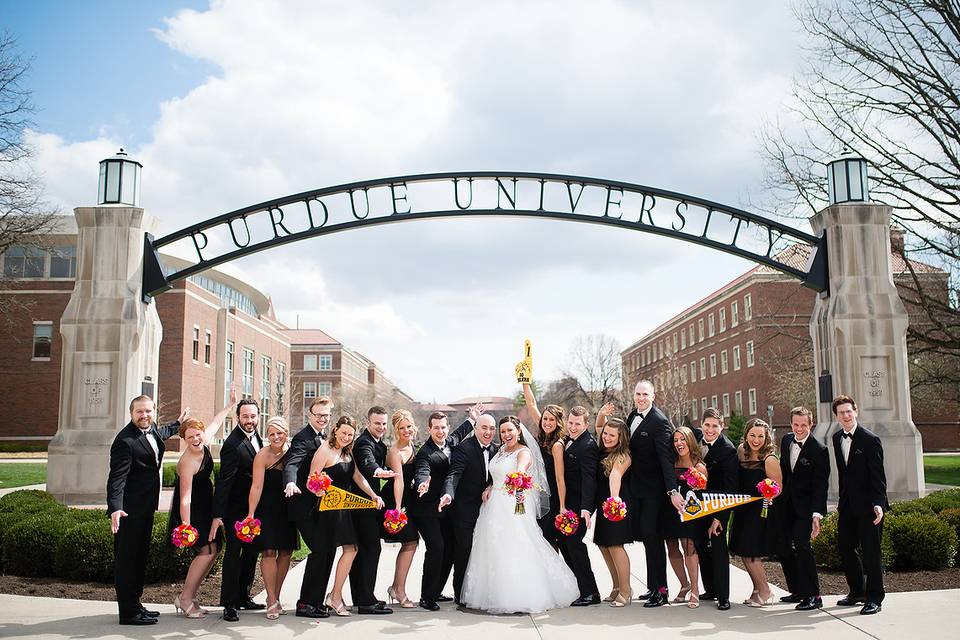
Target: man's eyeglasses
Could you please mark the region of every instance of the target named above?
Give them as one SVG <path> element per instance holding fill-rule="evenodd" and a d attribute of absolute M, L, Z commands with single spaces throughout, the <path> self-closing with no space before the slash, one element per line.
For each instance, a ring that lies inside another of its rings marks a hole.
<path fill-rule="evenodd" d="M 329 420 L 331 415 L 332 414 L 326 413 L 318 413 L 310 412 L 312 416 L 313 416 L 319 420 L 325 420 L 323 419 Z"/>

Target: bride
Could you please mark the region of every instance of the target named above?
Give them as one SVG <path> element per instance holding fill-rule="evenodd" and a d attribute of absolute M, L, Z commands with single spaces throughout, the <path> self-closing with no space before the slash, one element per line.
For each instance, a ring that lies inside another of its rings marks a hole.
<path fill-rule="evenodd" d="M 549 510 L 549 492 L 539 447 L 526 445 L 535 441 L 516 416 L 506 416 L 499 421 L 502 448 L 488 463 L 493 485 L 486 489 L 474 536 L 473 546 L 464 580 L 462 599 L 467 607 L 495 613 L 538 612 L 569 605 L 579 594 L 575 576 L 545 540 L 536 520 Z M 534 478 L 535 488 L 525 493 L 525 514 L 515 514 L 516 496 L 509 495 L 504 486 L 507 474 L 516 471 L 526 472 Z"/>

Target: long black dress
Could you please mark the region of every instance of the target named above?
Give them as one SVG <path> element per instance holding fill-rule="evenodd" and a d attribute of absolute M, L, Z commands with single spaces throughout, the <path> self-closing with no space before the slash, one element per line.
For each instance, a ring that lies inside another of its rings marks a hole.
<path fill-rule="evenodd" d="M 730 536 L 730 552 L 737 556 L 751 558 L 763 558 L 775 552 L 775 511 L 772 507 L 768 509 L 768 518 L 761 518 L 762 500 L 733 508 Z M 766 477 L 764 461 L 740 461 L 738 493 L 760 496 L 756 485 Z"/>
<path fill-rule="evenodd" d="M 541 448 L 541 454 L 543 459 L 545 472 L 550 492 L 549 502 L 550 506 L 549 511 L 546 515 L 538 519 L 538 523 L 545 539 L 554 547 L 558 547 L 563 536 L 555 527 L 555 519 L 559 512 L 559 495 L 556 478 L 555 467 L 555 462 L 551 450 Z"/>
<path fill-rule="evenodd" d="M 319 511 L 317 521 L 316 528 L 320 542 L 319 548 L 331 550 L 343 545 L 354 545 L 357 541 L 353 518 L 350 510 L 339 510 Z M 353 458 L 350 457 L 323 469 L 331 477 L 332 485 L 352 493 L 357 493 L 353 479 L 355 464 Z"/>
<path fill-rule="evenodd" d="M 629 509 L 624 519 L 617 522 L 610 521 L 603 515 L 602 506 L 605 500 L 611 495 L 609 479 L 604 470 L 603 460 L 611 454 L 605 454 L 597 465 L 596 515 L 593 539 L 595 544 L 606 547 L 624 545 L 634 541 L 632 519 L 633 515 Z M 628 482 L 622 481 L 619 496 L 627 505 L 631 504 Z"/>
<path fill-rule="evenodd" d="M 288 457 L 289 451 L 264 472 L 263 487 L 259 502 L 254 516 L 261 521 L 261 534 L 260 545 L 262 549 L 275 550 L 294 550 L 299 549 L 299 537 L 295 526 L 289 518 L 287 512 L 287 501 L 284 496 L 283 470 Z"/>
<path fill-rule="evenodd" d="M 213 457 L 208 447 L 204 446 L 203 461 L 192 479 L 190 514 L 190 524 L 198 531 L 198 540 L 194 547 L 199 549 L 206 544 L 213 518 L 212 514 L 213 492 L 212 474 L 214 467 Z M 176 474 L 174 484 L 174 491 L 170 509 L 167 534 L 167 540 L 170 541 L 173 530 L 182 523 L 180 512 L 180 477 Z M 221 531 L 218 530 L 215 542 L 218 548 L 222 542 Z"/>
<path fill-rule="evenodd" d="M 381 537 L 386 542 L 400 543 L 417 541 L 419 537 L 418 530 L 409 506 L 414 504 L 418 497 L 412 486 L 414 475 L 414 455 L 402 466 L 402 478 L 390 478 L 384 485 L 381 494 L 384 499 L 385 507 L 380 513 Z M 394 483 L 398 481 L 403 482 L 403 506 L 408 518 L 406 526 L 396 534 L 389 533 L 382 527 L 383 517 L 386 510 L 396 508 L 396 502 L 394 498 Z"/>
<path fill-rule="evenodd" d="M 664 509 L 661 519 L 664 538 L 669 539 L 690 539 L 695 541 L 705 536 L 706 525 L 713 520 L 709 517 L 690 521 L 682 522 L 671 501 L 667 498 L 664 504 Z M 684 498 L 691 489 L 685 480 L 681 478 L 687 471 L 688 467 L 674 467 L 676 482 L 676 488 Z M 693 491 L 698 498 L 702 496 L 702 491 Z"/>

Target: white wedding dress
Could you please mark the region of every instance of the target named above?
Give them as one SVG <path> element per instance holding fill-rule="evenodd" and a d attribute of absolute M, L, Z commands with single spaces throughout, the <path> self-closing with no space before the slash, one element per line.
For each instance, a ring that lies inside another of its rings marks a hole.
<path fill-rule="evenodd" d="M 517 470 L 517 456 L 519 448 L 510 455 L 500 451 L 490 460 L 489 469 L 493 483 L 490 498 L 482 505 L 475 531 L 472 549 L 463 584 L 461 598 L 468 607 L 493 613 L 529 613 L 567 606 L 579 596 L 576 578 L 561 558 L 544 539 L 536 520 L 535 510 L 530 499 L 526 501 L 526 514 L 515 514 L 516 497 L 508 494 L 503 485 L 507 474 Z"/>

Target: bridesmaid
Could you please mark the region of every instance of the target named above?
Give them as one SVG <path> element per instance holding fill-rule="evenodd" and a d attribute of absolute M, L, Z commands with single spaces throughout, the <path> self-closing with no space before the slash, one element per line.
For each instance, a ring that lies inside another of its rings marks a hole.
<path fill-rule="evenodd" d="M 632 515 L 629 511 L 623 520 L 615 522 L 608 520 L 602 513 L 603 502 L 609 497 L 619 497 L 627 504 L 631 504 L 630 497 L 627 493 L 628 483 L 624 482 L 624 477 L 631 464 L 629 449 L 629 431 L 624 421 L 618 418 L 611 418 L 606 421 L 599 434 L 601 458 L 597 468 L 597 511 L 593 540 L 598 546 L 610 572 L 614 588 L 606 600 L 612 607 L 622 607 L 632 602 L 632 589 L 630 585 L 630 559 L 623 546 L 633 541 Z"/>
<path fill-rule="evenodd" d="M 550 511 L 543 517 L 537 520 L 545 539 L 558 551 L 562 534 L 554 527 L 554 521 L 559 512 L 559 488 L 564 482 L 563 452 L 566 439 L 565 412 L 563 408 L 554 404 L 547 405 L 541 414 L 533 390 L 529 384 L 523 384 L 523 390 L 526 407 L 530 409 L 533 420 L 538 423 L 538 431 L 535 437 L 541 452 L 550 493 Z"/>
<path fill-rule="evenodd" d="M 662 519 L 669 561 L 681 585 L 681 590 L 672 602 L 679 603 L 686 601 L 688 608 L 699 608 L 699 560 L 696 548 L 697 539 L 704 535 L 703 523 L 699 521 L 682 522 L 672 504 L 665 502 L 666 513 Z M 695 468 L 706 477 L 707 473 L 700 449 L 691 429 L 681 426 L 676 429 L 673 436 L 673 443 L 675 455 L 674 471 L 677 483 L 675 487 L 683 497 L 691 490 L 686 481 L 681 477 L 691 468 Z"/>
<path fill-rule="evenodd" d="M 315 453 L 312 459 L 310 473 L 325 471 L 330 477 L 334 486 L 356 494 L 356 486 L 377 503 L 377 509 L 383 508 L 383 500 L 376 494 L 356 467 L 352 454 L 352 447 L 356 431 L 354 419 L 343 415 L 336 423 L 328 437 Z M 328 551 L 341 546 L 341 557 L 336 566 L 333 587 L 324 602 L 336 615 L 346 617 L 352 615 L 344 604 L 342 590 L 351 568 L 357 552 L 356 535 L 351 514 L 348 510 L 331 510 L 318 512 L 317 524 L 318 536 L 324 542 Z"/>
<path fill-rule="evenodd" d="M 383 488 L 382 495 L 392 502 L 385 507 L 389 509 L 403 509 L 405 505 L 413 504 L 416 498 L 416 493 L 412 486 L 414 475 L 414 467 L 413 460 L 415 453 L 413 441 L 418 431 L 410 411 L 398 410 L 393 413 L 391 421 L 395 437 L 394 443 L 387 452 L 386 463 L 389 468 L 394 471 L 395 477 L 387 480 Z M 411 514 L 407 511 L 408 523 L 398 534 L 391 534 L 382 529 L 381 536 L 385 542 L 401 543 L 401 547 L 397 556 L 393 584 L 386 589 L 391 602 L 398 604 L 403 608 L 412 608 L 417 605 L 407 597 L 406 582 L 418 544 L 419 537 L 418 530 Z"/>
<path fill-rule="evenodd" d="M 762 607 L 772 603 L 773 597 L 761 559 L 775 552 L 773 536 L 776 529 L 774 510 L 769 509 L 767 518 L 761 517 L 762 500 L 735 507 L 733 512 L 730 536 L 730 552 L 742 558 L 753 585 L 753 593 L 743 602 L 749 606 Z M 782 473 L 775 450 L 771 428 L 765 421 L 756 418 L 748 421 L 737 453 L 740 461 L 739 478 L 739 493 L 760 496 L 756 485 L 767 477 L 782 485 Z"/>
<path fill-rule="evenodd" d="M 213 490 L 211 478 L 215 466 L 208 444 L 219 430 L 224 419 L 233 408 L 237 401 L 236 389 L 232 387 L 229 402 L 206 427 L 201 420 L 191 418 L 181 424 L 177 435 L 188 445 L 177 463 L 175 485 L 168 522 L 167 540 L 171 540 L 171 532 L 181 524 L 190 525 L 197 529 L 198 539 L 192 550 L 195 555 L 190 565 L 180 594 L 174 598 L 174 609 L 189 618 L 201 618 L 208 612 L 198 604 L 196 597 L 201 583 L 211 570 L 220 548 L 221 538 L 218 532 L 211 537 Z"/>
<path fill-rule="evenodd" d="M 288 517 L 283 491 L 284 486 L 282 476 L 289 448 L 289 428 L 283 417 L 274 417 L 268 420 L 266 434 L 268 446 L 262 448 L 255 457 L 253 463 L 251 488 L 249 493 L 247 517 L 255 517 L 261 521 L 261 570 L 267 595 L 266 618 L 274 620 L 284 613 L 279 598 L 282 586 L 290 565 L 292 552 L 300 547 L 297 530 Z"/>

